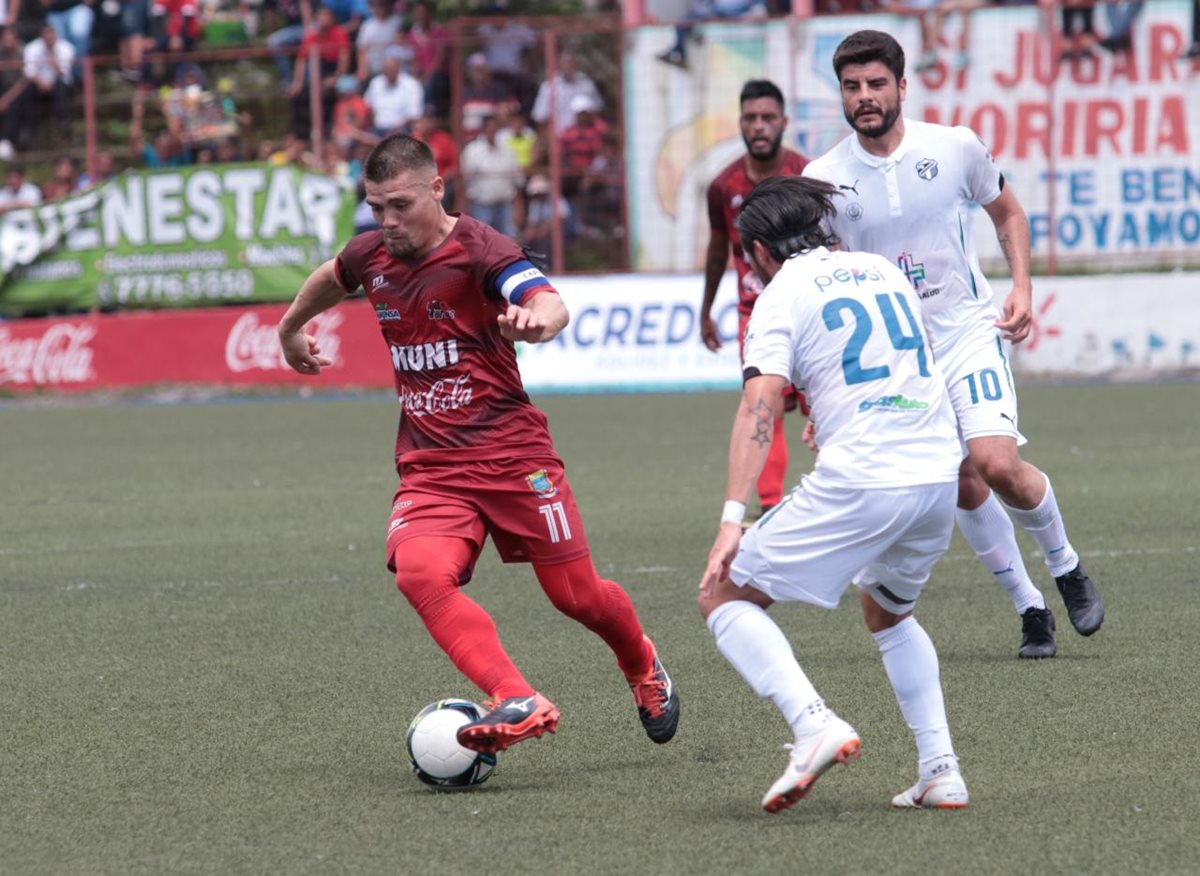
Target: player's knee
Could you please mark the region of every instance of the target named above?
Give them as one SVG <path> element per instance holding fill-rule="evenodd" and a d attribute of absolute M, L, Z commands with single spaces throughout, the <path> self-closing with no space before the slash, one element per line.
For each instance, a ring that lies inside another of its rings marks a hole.
<path fill-rule="evenodd" d="M 873 596 L 870 588 L 864 588 L 860 593 L 860 601 L 866 626 L 871 633 L 878 633 L 895 626 L 911 615 L 912 611 L 908 610 L 898 614 L 880 604 Z"/>
<path fill-rule="evenodd" d="M 393 556 L 397 588 L 415 608 L 436 594 L 452 592 L 463 583 L 463 570 L 453 553 L 423 546 L 418 542 L 400 544 Z"/>
<path fill-rule="evenodd" d="M 991 488 L 974 467 L 965 465 L 960 470 L 958 485 L 958 507 L 971 510 L 977 508 L 985 502 L 992 492 Z"/>
<path fill-rule="evenodd" d="M 535 573 L 551 604 L 560 612 L 585 626 L 602 622 L 608 617 L 614 584 L 600 578 L 590 560 L 583 559 L 548 567 L 535 567 Z"/>
<path fill-rule="evenodd" d="M 721 604 L 721 600 L 710 594 L 701 593 L 697 599 L 697 605 L 703 620 L 707 621 L 710 614 Z"/>
<path fill-rule="evenodd" d="M 972 454 L 972 462 L 980 477 L 990 488 L 1002 494 L 1010 493 L 1019 484 L 1022 462 L 1014 444 L 1013 448 L 994 448 L 983 454 Z M 962 478 L 960 472 L 960 488 L 962 483 Z"/>

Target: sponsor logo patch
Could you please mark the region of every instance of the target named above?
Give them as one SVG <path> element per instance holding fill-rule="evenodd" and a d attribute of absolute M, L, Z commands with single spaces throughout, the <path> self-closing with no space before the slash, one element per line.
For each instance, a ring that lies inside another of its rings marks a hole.
<path fill-rule="evenodd" d="M 907 277 L 910 283 L 915 289 L 919 289 L 926 278 L 926 271 L 923 263 L 916 261 L 912 253 L 905 252 L 900 254 L 897 260 L 897 264 Z"/>
<path fill-rule="evenodd" d="M 378 321 L 382 323 L 386 321 L 397 321 L 401 319 L 401 314 L 397 309 L 391 308 L 383 303 L 374 305 Z"/>
<path fill-rule="evenodd" d="M 861 401 L 858 407 L 859 412 L 866 412 L 872 410 L 901 411 L 925 410 L 929 408 L 929 403 L 922 400 L 909 398 L 899 394 L 890 396 L 884 396 L 872 401 Z"/>
<path fill-rule="evenodd" d="M 545 469 L 533 472 L 525 477 L 533 492 L 540 498 L 550 498 L 557 495 L 557 488 L 550 479 Z"/>
<path fill-rule="evenodd" d="M 394 369 L 399 372 L 415 372 L 439 370 L 459 364 L 459 355 L 455 338 L 441 341 L 404 345 L 390 345 Z"/>
<path fill-rule="evenodd" d="M 453 320 L 455 317 L 455 309 L 447 308 L 441 301 L 433 300 L 428 303 L 427 310 L 428 317 L 432 320 Z"/>

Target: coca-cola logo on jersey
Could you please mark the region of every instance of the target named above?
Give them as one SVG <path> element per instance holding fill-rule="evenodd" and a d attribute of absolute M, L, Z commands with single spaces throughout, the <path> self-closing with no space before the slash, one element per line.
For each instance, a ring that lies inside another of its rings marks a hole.
<path fill-rule="evenodd" d="M 238 373 L 254 370 L 277 371 L 289 371 L 290 367 L 284 358 L 275 323 L 261 323 L 257 313 L 246 313 L 235 322 L 230 331 L 225 344 L 225 361 L 230 371 Z M 342 316 L 334 312 L 326 312 L 315 317 L 308 323 L 307 331 L 315 336 L 321 355 L 331 358 L 335 363 L 339 362 L 340 339 L 337 330 L 343 320 Z"/>
<path fill-rule="evenodd" d="M 418 417 L 459 409 L 469 404 L 472 398 L 472 387 L 469 375 L 462 375 L 455 379 L 444 378 L 435 382 L 424 392 L 416 392 L 402 387 L 399 397 L 403 412 L 408 415 Z"/>
<path fill-rule="evenodd" d="M 94 380 L 92 340 L 96 333 L 95 327 L 87 324 L 58 323 L 50 326 L 38 337 L 13 338 L 8 328 L 0 326 L 0 384 L 7 382 L 22 384 L 80 384 Z"/>

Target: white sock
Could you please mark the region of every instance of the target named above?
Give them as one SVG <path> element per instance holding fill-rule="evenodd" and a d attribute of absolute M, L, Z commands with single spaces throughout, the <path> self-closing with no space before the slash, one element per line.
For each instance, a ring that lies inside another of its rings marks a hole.
<path fill-rule="evenodd" d="M 714 636 L 719 651 L 759 697 L 771 700 L 798 735 L 812 731 L 808 728 L 813 721 L 823 722 L 829 718 L 824 707 L 814 710 L 808 708 L 821 699 L 798 663 L 790 645 L 783 633 L 760 606 L 743 600 L 734 600 L 720 605 L 708 615 L 707 624 Z"/>
<path fill-rule="evenodd" d="M 1046 605 L 1042 594 L 1032 583 L 1016 541 L 1014 526 L 1003 505 L 994 493 L 989 493 L 987 500 L 974 510 L 956 509 L 956 519 L 961 532 L 984 566 L 1008 593 L 1019 616 L 1030 608 L 1044 609 Z"/>
<path fill-rule="evenodd" d="M 1049 478 L 1043 473 L 1046 485 L 1046 492 L 1042 501 L 1032 510 L 1009 509 L 1014 518 L 1037 542 L 1044 552 L 1046 565 L 1052 576 L 1058 577 L 1074 569 L 1079 562 L 1079 556 L 1067 538 L 1063 522 Z"/>
<path fill-rule="evenodd" d="M 921 776 L 927 776 L 954 756 L 945 710 L 936 651 L 928 635 L 911 615 L 897 625 L 872 635 L 880 649 L 884 666 L 903 715 L 916 740 Z"/>

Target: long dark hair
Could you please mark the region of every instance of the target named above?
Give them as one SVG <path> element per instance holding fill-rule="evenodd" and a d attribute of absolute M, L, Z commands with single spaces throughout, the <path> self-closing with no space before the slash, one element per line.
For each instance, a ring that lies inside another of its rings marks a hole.
<path fill-rule="evenodd" d="M 823 246 L 833 246 L 839 243 L 837 236 L 828 229 L 828 223 L 837 213 L 831 199 L 837 188 L 825 181 L 803 177 L 769 177 L 757 185 L 743 204 L 737 223 L 742 249 L 749 252 L 754 241 L 760 241 L 776 261 L 783 262 L 793 255 Z"/>

